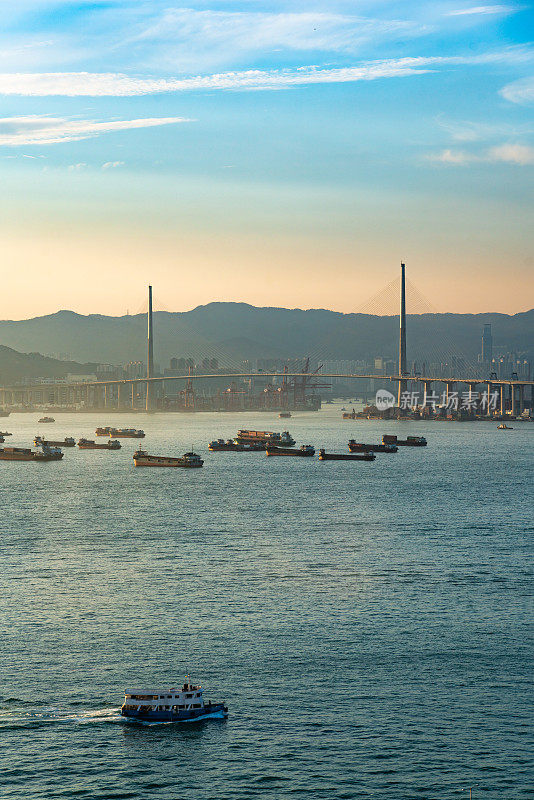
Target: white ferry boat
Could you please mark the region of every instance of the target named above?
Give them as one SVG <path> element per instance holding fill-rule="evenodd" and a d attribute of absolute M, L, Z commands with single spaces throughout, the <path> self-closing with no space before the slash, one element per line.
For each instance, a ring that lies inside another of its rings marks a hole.
<path fill-rule="evenodd" d="M 126 717 L 147 722 L 196 722 L 211 718 L 218 719 L 225 719 L 228 715 L 228 709 L 224 703 L 204 703 L 202 687 L 191 684 L 187 675 L 183 687 L 156 691 L 126 691 L 124 703 L 121 708 L 121 714 Z"/>

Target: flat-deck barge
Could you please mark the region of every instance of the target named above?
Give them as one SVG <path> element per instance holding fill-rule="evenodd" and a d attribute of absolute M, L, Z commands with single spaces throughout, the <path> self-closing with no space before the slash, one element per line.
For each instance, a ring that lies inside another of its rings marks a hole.
<path fill-rule="evenodd" d="M 351 453 L 355 452 L 372 452 L 391 453 L 395 453 L 398 451 L 398 447 L 393 444 L 369 444 L 356 442 L 355 440 L 351 439 L 348 444 L 349 449 Z"/>
<path fill-rule="evenodd" d="M 198 468 L 202 467 L 204 462 L 199 455 L 193 452 L 187 452 L 180 457 L 164 456 L 156 456 L 148 454 L 146 451 L 138 450 L 133 456 L 135 467 L 171 467 L 194 468 Z"/>
<path fill-rule="evenodd" d="M 315 449 L 310 445 L 303 445 L 299 448 L 284 447 L 280 447 L 272 445 L 267 445 L 266 450 L 266 456 L 286 456 L 309 457 L 313 457 L 315 454 Z"/>
<path fill-rule="evenodd" d="M 106 427 L 98 427 L 95 431 L 96 436 L 108 436 L 118 438 L 144 438 L 145 434 L 143 430 L 138 429 Z"/>
<path fill-rule="evenodd" d="M 281 433 L 269 431 L 259 431 L 242 429 L 238 431 L 236 441 L 240 444 L 258 442 L 271 445 L 286 447 L 291 447 L 295 445 L 295 441 L 287 430 Z"/>
<path fill-rule="evenodd" d="M 261 452 L 266 450 L 266 443 L 260 442 L 240 443 L 236 440 L 231 440 L 218 439 L 209 443 L 208 448 L 211 452 Z"/>
<path fill-rule="evenodd" d="M 40 436 L 36 436 L 34 439 L 34 445 L 44 447 L 75 447 L 76 443 L 75 439 L 71 437 L 67 437 L 63 440 L 47 440 Z"/>
<path fill-rule="evenodd" d="M 121 449 L 121 445 L 119 441 L 110 439 L 108 442 L 102 443 L 98 443 L 93 440 L 89 440 L 82 437 L 78 442 L 79 449 L 88 449 L 111 450 L 116 450 Z"/>
<path fill-rule="evenodd" d="M 0 448 L 0 460 L 9 461 L 31 461 L 44 462 L 62 460 L 63 454 L 61 450 L 57 448 L 44 447 L 38 451 L 33 451 L 29 448 L 7 447 L 9 448 Z"/>
<path fill-rule="evenodd" d="M 374 451 L 367 451 L 356 453 L 326 453 L 324 449 L 319 450 L 319 460 L 323 461 L 327 460 L 346 461 L 374 461 L 376 457 Z"/>
<path fill-rule="evenodd" d="M 382 444 L 389 444 L 397 446 L 405 446 L 418 447 L 427 446 L 427 441 L 425 437 L 419 436 L 409 436 L 404 440 L 400 439 L 395 435 L 391 435 L 385 434 L 382 438 Z"/>

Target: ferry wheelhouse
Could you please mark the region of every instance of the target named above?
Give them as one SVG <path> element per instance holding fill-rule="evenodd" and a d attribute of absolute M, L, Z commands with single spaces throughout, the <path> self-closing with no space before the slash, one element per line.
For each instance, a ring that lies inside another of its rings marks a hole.
<path fill-rule="evenodd" d="M 198 722 L 209 718 L 222 719 L 228 717 L 228 709 L 224 703 L 217 703 L 205 702 L 203 698 L 203 690 L 201 686 L 191 684 L 187 675 L 183 687 L 156 691 L 126 691 L 124 703 L 121 708 L 121 715 L 137 720 L 148 722 Z"/>

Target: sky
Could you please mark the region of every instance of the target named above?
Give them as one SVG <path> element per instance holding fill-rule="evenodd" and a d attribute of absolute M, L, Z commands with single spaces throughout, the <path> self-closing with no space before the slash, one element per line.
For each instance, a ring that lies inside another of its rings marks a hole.
<path fill-rule="evenodd" d="M 408 276 L 436 311 L 518 313 L 534 306 L 534 18 L 532 2 L 479 0 L 393 1 L 381 0 L 234 1 L 88 0 L 0 0 L 3 27 L 0 34 L 0 227 L 3 273 L 3 318 L 18 319 L 64 310 L 119 315 L 142 310 L 147 283 L 153 283 L 157 307 L 177 312 L 214 301 L 238 301 L 258 305 L 357 311 L 397 275 L 400 258 L 406 260 Z"/>

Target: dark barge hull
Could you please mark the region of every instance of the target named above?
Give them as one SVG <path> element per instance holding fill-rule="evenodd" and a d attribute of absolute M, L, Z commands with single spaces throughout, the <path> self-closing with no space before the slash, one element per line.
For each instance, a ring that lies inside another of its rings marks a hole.
<path fill-rule="evenodd" d="M 58 447 L 64 448 L 69 447 L 75 447 L 77 442 L 54 441 L 45 440 L 41 442 L 40 441 L 39 446 Z"/>
<path fill-rule="evenodd" d="M 351 453 L 366 452 L 396 453 L 398 451 L 398 447 L 396 445 L 372 444 L 349 444 L 349 449 Z"/>
<path fill-rule="evenodd" d="M 374 461 L 376 457 L 373 452 L 364 452 L 362 453 L 339 454 L 333 453 L 320 453 L 319 460 L 354 461 Z"/>
<path fill-rule="evenodd" d="M 228 445 L 216 446 L 214 447 L 208 446 L 208 449 L 212 452 L 264 452 L 266 449 L 266 445 L 262 444 L 254 443 L 256 444 L 244 445 L 236 445 L 232 446 Z"/>
<path fill-rule="evenodd" d="M 266 456 L 289 456 L 308 457 L 312 457 L 316 454 L 314 450 L 307 451 L 303 451 L 299 449 L 275 447 L 266 447 Z"/>

